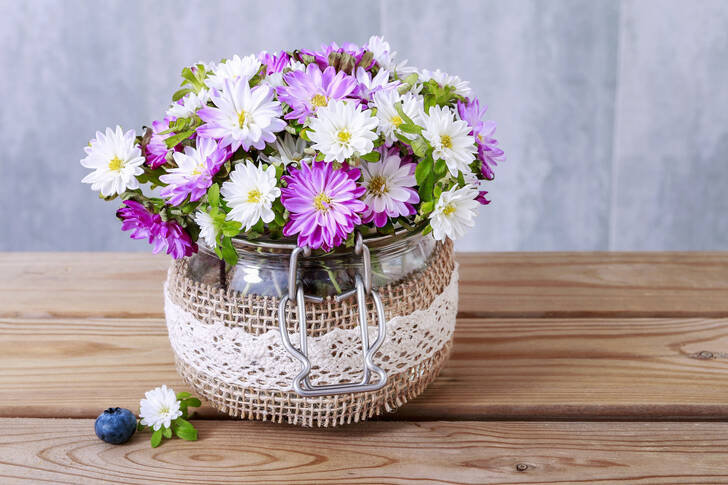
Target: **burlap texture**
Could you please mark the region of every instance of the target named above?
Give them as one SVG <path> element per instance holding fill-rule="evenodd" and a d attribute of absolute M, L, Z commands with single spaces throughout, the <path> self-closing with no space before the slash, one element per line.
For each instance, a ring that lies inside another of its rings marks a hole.
<path fill-rule="evenodd" d="M 249 294 L 245 295 L 235 290 L 224 290 L 187 278 L 188 263 L 185 258 L 174 262 L 167 282 L 169 295 L 173 302 L 196 317 L 201 323 L 213 318 L 233 326 L 241 326 L 248 332 L 257 335 L 279 328 L 277 316 L 279 303 L 279 298 Z M 377 288 L 385 309 L 386 319 L 411 313 L 416 310 L 427 308 L 433 300 L 449 282 L 455 264 L 452 243 L 449 239 L 446 243 L 438 243 L 430 256 L 426 269 L 408 276 L 396 283 Z M 333 297 L 328 297 L 321 304 L 306 303 L 308 335 L 317 336 L 328 332 L 334 328 L 352 328 L 358 325 L 358 309 L 355 298 L 337 303 Z M 289 332 L 297 328 L 296 308 L 289 303 L 287 318 Z M 367 320 L 371 322 L 376 319 L 373 303 L 368 301 L 369 314 Z"/>
<path fill-rule="evenodd" d="M 436 378 L 450 353 L 453 340 L 449 340 L 430 358 L 389 376 L 387 384 L 377 391 L 316 397 L 302 397 L 294 392 L 266 389 L 254 389 L 221 381 L 209 372 L 199 370 L 175 354 L 177 370 L 195 391 L 218 409 L 232 416 L 248 419 L 269 420 L 307 426 L 333 426 L 360 421 L 393 410 L 419 395 Z M 175 263 L 168 275 L 167 288 L 169 298 L 195 316 L 201 326 L 212 320 L 222 321 L 227 325 L 241 326 L 245 331 L 257 335 L 278 328 L 277 313 L 279 299 L 242 294 L 231 290 L 225 291 L 187 278 L 187 262 L 183 260 Z M 455 264 L 452 243 L 436 244 L 425 269 L 410 275 L 399 282 L 378 289 L 382 298 L 388 319 L 428 308 L 435 298 L 450 282 Z M 322 304 L 306 304 L 309 335 L 322 335 L 335 328 L 353 328 L 359 324 L 355 300 L 338 303 L 332 298 L 327 298 Z M 289 330 L 293 331 L 297 324 L 295 310 L 289 305 Z M 371 307 L 369 321 L 373 323 L 375 316 Z"/>

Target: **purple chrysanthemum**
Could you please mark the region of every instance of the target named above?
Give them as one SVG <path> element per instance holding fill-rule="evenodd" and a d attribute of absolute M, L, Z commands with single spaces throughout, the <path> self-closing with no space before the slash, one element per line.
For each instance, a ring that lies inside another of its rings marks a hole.
<path fill-rule="evenodd" d="M 329 55 L 332 53 L 346 53 L 351 55 L 355 58 L 357 66 L 359 63 L 363 55 L 366 51 L 364 48 L 352 43 L 345 43 L 340 46 L 335 42 L 328 45 L 322 45 L 320 51 L 305 50 L 301 50 L 301 53 L 307 55 L 312 56 L 321 69 L 326 68 L 329 64 Z M 369 69 L 375 64 L 373 59 L 372 61 L 365 69 Z"/>
<path fill-rule="evenodd" d="M 282 233 L 287 236 L 298 234 L 298 245 L 315 249 L 322 248 L 327 251 L 341 244 L 353 231 L 355 226 L 361 224 L 360 214 L 367 207 L 359 198 L 367 188 L 358 186 L 355 181 L 360 177 L 360 171 L 356 169 L 334 169 L 330 163 L 322 162 L 314 162 L 310 165 L 302 163 L 300 169 L 290 168 L 291 175 L 282 177 L 289 185 L 282 189 L 281 201 L 290 214 L 290 219 Z"/>
<path fill-rule="evenodd" d="M 166 163 L 166 156 L 169 151 L 164 141 L 175 133 L 159 134 L 169 129 L 169 124 L 177 118 L 171 117 L 166 117 L 162 120 L 157 120 L 152 123 L 152 135 L 144 150 L 147 165 L 154 169 L 159 167 Z"/>
<path fill-rule="evenodd" d="M 222 146 L 213 138 L 197 137 L 196 148 L 186 147 L 184 152 L 178 152 L 174 154 L 174 161 L 178 164 L 176 168 L 169 169 L 167 174 L 160 176 L 160 181 L 168 185 L 159 192 L 161 196 L 169 199 L 168 203 L 172 205 L 178 205 L 184 202 L 189 195 L 191 202 L 198 201 L 212 184 L 212 179 L 226 160 L 231 157 L 231 152 Z"/>
<path fill-rule="evenodd" d="M 305 71 L 293 71 L 284 76 L 285 85 L 277 88 L 278 99 L 292 107 L 292 111 L 284 115 L 284 119 L 296 119 L 302 123 L 319 107 L 326 106 L 331 99 L 340 100 L 352 94 L 357 88 L 358 84 L 355 78 L 343 72 L 336 72 L 335 68 L 330 66 L 321 71 L 315 64 L 309 64 Z"/>
<path fill-rule="evenodd" d="M 480 109 L 479 102 L 477 98 L 467 103 L 459 101 L 457 107 L 460 118 L 468 123 L 472 130 L 471 134 L 475 137 L 478 150 L 478 157 L 481 162 L 481 170 L 485 178 L 491 180 L 494 178 L 493 168 L 500 162 L 505 161 L 504 151 L 498 147 L 498 142 L 493 136 L 496 129 L 496 122 L 488 120 L 482 120 L 488 108 Z"/>
<path fill-rule="evenodd" d="M 116 214 L 122 221 L 122 231 L 131 230 L 130 237 L 134 239 L 147 239 L 152 246 L 155 254 L 163 250 L 176 259 L 191 255 L 197 251 L 197 245 L 191 239 L 188 233 L 175 221 L 163 221 L 160 215 L 150 211 L 141 203 L 131 200 L 124 201 L 125 206 L 119 209 Z"/>
<path fill-rule="evenodd" d="M 258 56 L 259 61 L 266 66 L 266 75 L 282 72 L 288 65 L 291 57 L 284 51 L 280 51 L 272 54 L 265 51 L 262 51 Z"/>

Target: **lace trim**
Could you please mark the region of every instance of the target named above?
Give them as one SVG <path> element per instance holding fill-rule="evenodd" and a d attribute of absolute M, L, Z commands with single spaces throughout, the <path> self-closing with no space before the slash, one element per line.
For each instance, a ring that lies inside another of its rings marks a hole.
<path fill-rule="evenodd" d="M 290 391 L 292 379 L 301 371 L 301 364 L 287 353 L 281 342 L 280 332 L 274 329 L 259 335 L 250 334 L 238 326 L 231 327 L 213 318 L 201 321 L 172 301 L 165 283 L 165 310 L 170 342 L 178 358 L 189 366 L 225 383 L 253 389 Z M 401 373 L 434 355 L 450 341 L 455 326 L 458 298 L 458 269 L 456 265 L 448 284 L 427 309 L 417 310 L 407 315 L 394 317 L 387 324 L 387 337 L 373 361 L 391 375 Z M 358 327 L 350 329 L 336 328 L 320 336 L 307 338 L 309 354 L 313 367 L 310 379 L 314 385 L 322 385 L 357 381 L 361 378 L 362 354 Z M 377 327 L 369 326 L 370 343 L 376 338 Z M 298 332 L 291 332 L 291 342 L 298 342 Z"/>

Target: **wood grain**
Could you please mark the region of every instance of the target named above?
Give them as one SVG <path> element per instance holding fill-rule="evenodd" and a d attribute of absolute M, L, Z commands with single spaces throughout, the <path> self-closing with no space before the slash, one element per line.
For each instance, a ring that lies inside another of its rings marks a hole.
<path fill-rule="evenodd" d="M 542 252 L 538 253 L 459 253 L 457 257 L 461 266 L 460 315 L 472 317 L 695 317 L 728 317 L 728 252 L 669 252 L 647 253 L 591 252 Z"/>
<path fill-rule="evenodd" d="M 421 397 L 402 408 L 393 419 L 653 419 L 725 419 L 728 415 L 728 319 L 459 319 L 453 355 L 442 374 Z M 153 319 L 0 319 L 0 417 L 95 417 L 103 409 L 113 404 L 135 409 L 145 390 L 165 383 L 180 391 L 185 387 L 175 370 L 163 320 Z M 220 416 L 207 406 L 200 411 L 204 417 Z"/>
<path fill-rule="evenodd" d="M 93 436 L 93 420 L 0 420 L 0 481 L 5 484 L 27 480 L 60 483 L 249 483 L 365 483 L 380 484 L 417 482 L 439 484 L 509 483 L 514 484 L 574 483 L 587 484 L 728 483 L 728 423 L 651 423 L 435 422 L 417 423 L 391 422 L 365 423 L 332 430 L 307 430 L 267 423 L 210 421 L 197 423 L 200 442 L 168 441 L 156 449 L 149 448 L 148 434 L 136 435 L 128 444 L 117 446 L 105 444 Z"/>
<path fill-rule="evenodd" d="M 728 317 L 728 252 L 715 253 L 461 253 L 457 256 L 461 265 L 460 316 L 508 318 L 571 317 Z M 37 318 L 58 317 L 141 317 L 162 317 L 163 307 L 161 289 L 169 259 L 161 255 L 113 253 L 0 253 L 0 316 Z"/>

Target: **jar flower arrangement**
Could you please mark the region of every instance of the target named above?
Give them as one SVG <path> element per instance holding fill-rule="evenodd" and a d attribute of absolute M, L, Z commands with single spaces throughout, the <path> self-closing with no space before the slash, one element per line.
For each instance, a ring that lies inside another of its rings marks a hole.
<path fill-rule="evenodd" d="M 486 187 L 505 154 L 494 137 L 495 122 L 484 119 L 485 110 L 466 81 L 438 70 L 421 70 L 400 61 L 382 37 L 373 37 L 363 46 L 331 43 L 318 50 L 301 49 L 229 58 L 217 63 L 199 63 L 182 69 L 182 83 L 164 117 L 139 132 L 108 128 L 91 140 L 80 163 L 91 171 L 83 180 L 105 200 L 121 200 L 117 216 L 132 238 L 148 240 L 154 252 L 164 252 L 175 258 L 165 288 L 168 325 L 180 372 L 213 403 L 232 414 L 268 419 L 296 399 L 321 407 L 329 395 L 343 394 L 354 400 L 368 399 L 363 411 L 324 413 L 325 421 L 306 413 L 285 419 L 306 424 L 355 420 L 395 407 L 422 391 L 448 356 L 457 299 L 457 277 L 451 243 L 474 225 L 478 206 L 488 204 Z M 366 342 L 370 330 L 377 335 L 368 360 L 383 356 L 397 321 L 430 311 L 453 286 L 440 319 L 453 321 L 423 339 L 440 339 L 403 364 L 410 376 L 429 363 L 437 369 L 403 396 L 386 389 L 387 374 L 371 361 L 363 368 L 362 391 L 335 387 L 335 377 L 345 384 L 359 379 L 333 363 L 327 375 L 313 376 L 306 356 L 306 315 L 320 324 L 316 337 L 328 342 L 336 330 L 355 330 Z M 217 347 L 200 352 L 199 345 L 220 327 L 245 332 L 237 349 Z M 246 394 L 255 380 L 230 372 L 231 360 L 241 373 L 252 367 L 263 369 L 257 381 L 277 404 L 253 403 Z M 269 376 L 295 374 L 302 363 L 308 373 L 292 384 Z M 261 344 L 280 338 L 278 354 L 260 355 Z M 212 355 L 229 370 L 218 373 L 200 354 Z M 366 315 L 380 321 L 380 333 L 366 324 Z M 301 341 L 298 347 L 291 345 L 287 328 Z M 345 299 L 360 289 L 356 305 Z M 198 343 L 178 344 L 182 334 Z M 381 335 L 385 322 L 390 331 L 389 340 Z M 224 387 L 223 391 L 207 393 L 203 389 Z M 417 293 L 422 301 L 403 301 Z"/>

